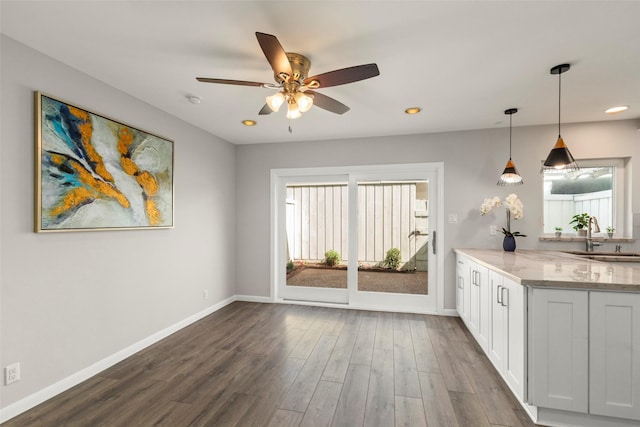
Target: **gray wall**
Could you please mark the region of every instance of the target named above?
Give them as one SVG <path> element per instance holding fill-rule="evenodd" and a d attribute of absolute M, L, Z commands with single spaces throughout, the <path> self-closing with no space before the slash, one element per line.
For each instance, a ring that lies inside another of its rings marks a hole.
<path fill-rule="evenodd" d="M 502 129 L 328 141 L 307 143 L 264 144 L 238 147 L 237 158 L 238 238 L 237 259 L 252 260 L 252 269 L 239 264 L 237 268 L 237 294 L 269 296 L 271 291 L 269 280 L 270 218 L 269 180 L 271 168 L 290 168 L 428 162 L 445 162 L 444 195 L 445 228 L 443 234 L 445 249 L 445 309 L 455 309 L 454 258 L 452 248 L 467 247 L 502 248 L 502 234 L 489 236 L 489 225 L 504 226 L 506 217 L 503 211 L 481 217 L 478 209 L 485 197 L 499 196 L 503 198 L 514 191 L 524 203 L 524 218 L 518 221 L 512 221 L 512 230 L 524 233 L 529 237 L 516 239 L 518 247 L 524 249 L 582 249 L 582 244 L 541 242 L 537 239 L 542 233 L 542 179 L 540 173 L 540 161 L 544 159 L 556 141 L 558 125 L 513 128 L 513 158 L 524 179 L 524 185 L 513 187 L 497 187 L 496 183 L 508 158 L 508 129 Z M 576 158 L 627 157 L 640 158 L 640 134 L 637 120 L 626 120 L 562 126 L 563 137 Z M 633 212 L 640 213 L 640 180 L 636 172 L 633 190 Z M 458 215 L 458 224 L 447 224 L 447 216 L 450 212 Z M 640 214 L 636 214 L 635 237 L 640 239 Z M 623 245 L 625 250 L 639 250 L 640 243 Z M 613 245 L 605 245 L 603 250 L 613 250 Z M 527 114 L 524 108 L 519 114 Z"/>
<path fill-rule="evenodd" d="M 235 150 L 234 146 L 81 73 L 2 36 L 0 180 L 1 319 L 0 366 L 20 361 L 22 370 L 22 381 L 0 388 L 0 403 L 5 407 L 77 372 L 153 334 L 179 322 L 235 294 L 235 169 Z M 34 131 L 33 90 L 39 90 L 95 112 L 173 140 L 175 157 L 175 228 L 163 230 L 120 231 L 34 234 L 33 229 L 34 201 Z M 204 290 L 208 290 L 209 299 L 203 299 Z"/>

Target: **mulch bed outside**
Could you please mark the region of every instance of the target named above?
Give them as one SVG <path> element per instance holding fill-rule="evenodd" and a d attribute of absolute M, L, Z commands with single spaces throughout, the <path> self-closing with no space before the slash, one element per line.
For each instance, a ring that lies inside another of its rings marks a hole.
<path fill-rule="evenodd" d="M 428 288 L 428 273 L 420 271 L 410 271 L 394 270 L 371 267 L 365 267 L 358 270 L 358 290 L 365 291 L 416 294 L 427 294 Z M 342 265 L 332 267 L 328 267 L 321 264 L 296 264 L 296 269 L 287 273 L 287 286 L 300 286 L 334 288 L 347 288 L 347 267 Z"/>

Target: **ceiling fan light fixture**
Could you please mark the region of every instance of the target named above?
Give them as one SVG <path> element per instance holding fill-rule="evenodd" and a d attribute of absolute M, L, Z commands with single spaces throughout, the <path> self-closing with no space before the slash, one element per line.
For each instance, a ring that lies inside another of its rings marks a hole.
<path fill-rule="evenodd" d="M 545 160 L 541 169 L 541 173 L 548 171 L 562 172 L 579 170 L 579 167 L 568 148 L 561 136 L 560 128 L 561 126 L 561 74 L 569 70 L 570 68 L 570 64 L 561 64 L 551 68 L 550 74 L 558 74 L 558 138 L 554 146 Z"/>
<path fill-rule="evenodd" d="M 510 120 L 509 129 L 509 159 L 506 164 L 505 168 L 496 185 L 502 186 L 519 185 L 524 183 L 522 178 L 517 169 L 511 157 L 512 145 L 512 118 L 513 114 L 517 113 L 517 108 L 511 108 L 504 111 L 505 114 L 509 115 Z"/>
<path fill-rule="evenodd" d="M 302 92 L 297 92 L 294 98 L 295 98 L 296 103 L 300 112 L 303 113 L 309 111 L 310 109 L 313 105 L 313 98 L 309 96 Z"/>
<path fill-rule="evenodd" d="M 278 112 L 280 107 L 284 102 L 285 101 L 285 97 L 283 93 L 282 92 L 278 92 L 274 94 L 266 97 L 266 102 L 270 109 L 274 112 Z"/>
<path fill-rule="evenodd" d="M 294 102 L 289 102 L 288 105 L 287 118 L 290 119 L 295 119 L 300 118 L 302 114 L 301 113 L 296 103 Z"/>

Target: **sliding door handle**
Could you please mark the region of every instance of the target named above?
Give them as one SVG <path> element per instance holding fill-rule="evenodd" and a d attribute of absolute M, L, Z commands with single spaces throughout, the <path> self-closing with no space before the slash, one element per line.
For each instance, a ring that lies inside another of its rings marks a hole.
<path fill-rule="evenodd" d="M 436 241 L 437 237 L 436 231 L 433 231 L 432 234 L 433 234 L 432 241 L 432 250 L 433 254 L 436 254 L 437 250 L 436 247 L 437 239 Z"/>

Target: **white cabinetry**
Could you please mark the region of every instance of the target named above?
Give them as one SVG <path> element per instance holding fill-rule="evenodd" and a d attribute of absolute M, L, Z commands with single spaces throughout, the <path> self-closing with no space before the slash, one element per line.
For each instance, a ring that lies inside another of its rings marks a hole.
<path fill-rule="evenodd" d="M 590 389 L 589 412 L 592 414 L 640 420 L 640 294 L 595 292 L 590 292 L 589 300 L 590 340 L 589 346 L 590 364 Z"/>
<path fill-rule="evenodd" d="M 470 267 L 468 258 L 459 255 L 456 260 L 456 310 L 461 318 L 466 321 L 468 318 L 468 313 L 470 293 L 469 283 L 470 271 Z"/>
<path fill-rule="evenodd" d="M 476 339 L 481 348 L 486 351 L 488 347 L 488 343 L 490 327 L 490 305 L 489 274 L 488 269 L 474 262 L 471 263 L 470 282 L 469 329 Z"/>
<path fill-rule="evenodd" d="M 540 407 L 587 413 L 588 407 L 588 292 L 578 291 L 531 288 L 530 309 L 531 319 L 529 329 L 532 343 L 529 363 L 532 374 L 529 380 L 532 404 Z"/>
<path fill-rule="evenodd" d="M 546 289 L 532 288 L 530 300 L 530 378 L 529 383 L 532 403 L 539 407 L 640 421 L 640 314 L 640 294 L 634 293 Z"/>
<path fill-rule="evenodd" d="M 456 262 L 456 283 L 457 287 L 456 296 L 456 307 L 459 314 L 476 340 L 482 348 L 486 351 L 488 347 L 488 340 L 490 328 L 490 312 L 489 303 L 490 294 L 488 277 L 489 273 L 487 268 L 462 255 L 458 255 Z"/>
<path fill-rule="evenodd" d="M 524 376 L 525 322 L 524 295 L 523 287 L 514 281 L 464 256 L 459 254 L 456 261 L 457 293 L 457 310 L 469 330 L 517 397 L 522 398 L 524 394 Z"/>
<path fill-rule="evenodd" d="M 491 328 L 489 336 L 488 353 L 489 358 L 518 398 L 522 398 L 524 393 L 524 338 L 525 334 L 524 303 L 524 293 L 521 285 L 491 270 L 489 274 L 490 290 L 490 300 Z"/>

